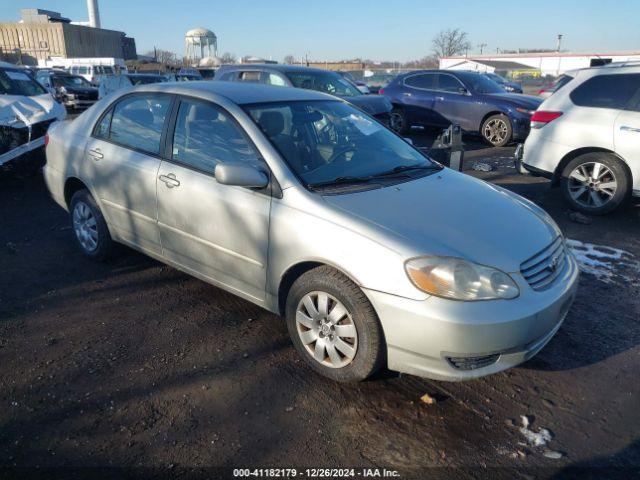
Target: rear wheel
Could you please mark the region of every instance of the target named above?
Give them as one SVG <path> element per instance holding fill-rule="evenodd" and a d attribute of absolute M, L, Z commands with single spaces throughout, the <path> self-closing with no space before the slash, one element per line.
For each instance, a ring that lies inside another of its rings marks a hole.
<path fill-rule="evenodd" d="M 562 173 L 561 185 L 564 196 L 574 208 L 587 214 L 600 215 L 608 213 L 619 207 L 628 197 L 631 183 L 626 169 L 621 160 L 610 154 L 603 152 L 594 152 L 577 157 L 568 163 Z"/>
<path fill-rule="evenodd" d="M 97 260 L 103 260 L 107 258 L 111 252 L 113 244 L 108 228 L 99 208 L 88 190 L 84 189 L 75 193 L 72 198 L 70 204 L 71 222 L 77 244 L 84 255 Z"/>
<path fill-rule="evenodd" d="M 287 326 L 294 345 L 298 352 L 314 370 L 327 377 L 340 382 L 351 382 L 365 380 L 380 368 L 384 360 L 383 335 L 376 313 L 361 289 L 345 276 L 331 267 L 324 266 L 313 269 L 304 274 L 293 284 L 287 298 L 286 311 Z"/>
<path fill-rule="evenodd" d="M 507 116 L 503 114 L 497 114 L 489 117 L 484 121 L 481 129 L 481 133 L 483 137 L 487 142 L 496 147 L 502 147 L 506 145 L 511 141 L 512 135 L 512 127 L 511 122 Z"/>
<path fill-rule="evenodd" d="M 392 130 L 399 134 L 407 134 L 410 130 L 410 125 L 407 120 L 406 115 L 403 109 L 397 107 L 392 110 L 390 116 L 390 120 L 389 124 Z"/>

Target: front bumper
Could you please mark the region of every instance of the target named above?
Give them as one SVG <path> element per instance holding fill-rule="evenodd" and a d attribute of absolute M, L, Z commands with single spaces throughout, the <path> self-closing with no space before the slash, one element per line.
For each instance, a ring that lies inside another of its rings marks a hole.
<path fill-rule="evenodd" d="M 453 301 L 432 296 L 425 301 L 417 301 L 370 290 L 364 290 L 377 312 L 381 322 L 387 344 L 388 369 L 437 380 L 456 381 L 477 378 L 513 367 L 531 358 L 541 350 L 559 329 L 575 297 L 578 281 L 578 267 L 574 258 L 569 254 L 564 269 L 548 290 L 536 292 L 521 278 L 517 279 L 522 294 L 517 299 L 476 302 Z M 461 359 L 470 359 L 471 368 L 460 368 Z"/>

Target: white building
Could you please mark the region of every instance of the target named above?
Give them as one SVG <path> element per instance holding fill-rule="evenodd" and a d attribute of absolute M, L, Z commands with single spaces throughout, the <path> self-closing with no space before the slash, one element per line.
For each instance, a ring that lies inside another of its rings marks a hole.
<path fill-rule="evenodd" d="M 444 57 L 440 59 L 440 69 L 470 70 L 502 74 L 507 74 L 515 71 L 524 72 L 528 71 L 537 72 L 543 76 L 557 76 L 569 70 L 588 67 L 611 62 L 640 61 L 640 50 L 635 51 L 586 53 L 553 52 L 516 54 L 506 54 Z"/>

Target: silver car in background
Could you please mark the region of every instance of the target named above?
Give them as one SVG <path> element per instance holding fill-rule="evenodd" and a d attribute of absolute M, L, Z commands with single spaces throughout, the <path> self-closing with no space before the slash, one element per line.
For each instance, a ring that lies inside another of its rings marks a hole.
<path fill-rule="evenodd" d="M 105 259 L 113 242 L 122 243 L 285 317 L 294 346 L 313 369 L 337 381 L 364 380 L 381 367 L 435 379 L 456 380 L 475 378 L 512 367 L 534 356 L 557 332 L 576 294 L 578 269 L 555 222 L 536 205 L 508 191 L 440 166 L 368 115 L 337 98 L 307 90 L 225 82 L 142 85 L 103 100 L 73 122 L 59 123 L 49 130 L 45 179 L 55 201 L 69 211 L 78 246 L 89 257 Z"/>

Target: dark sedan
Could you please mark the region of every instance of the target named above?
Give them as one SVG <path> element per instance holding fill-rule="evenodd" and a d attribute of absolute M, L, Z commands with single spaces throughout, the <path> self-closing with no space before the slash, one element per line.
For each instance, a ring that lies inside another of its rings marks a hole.
<path fill-rule="evenodd" d="M 269 84 L 277 86 L 292 87 L 314 90 L 334 95 L 343 99 L 354 105 L 385 124 L 389 124 L 392 105 L 386 97 L 379 95 L 366 95 L 361 92 L 354 83 L 336 72 L 303 66 L 271 64 L 248 64 L 242 65 L 222 66 L 216 74 L 214 81 L 230 81 Z"/>
<path fill-rule="evenodd" d="M 54 70 L 49 71 L 41 71 L 37 73 L 36 78 L 39 82 L 53 94 L 56 99 L 69 109 L 82 109 L 87 108 L 95 103 L 98 99 L 98 89 L 92 85 L 82 76 L 69 74 Z"/>
<path fill-rule="evenodd" d="M 486 141 L 495 146 L 503 146 L 513 141 L 523 141 L 528 134 L 531 116 L 541 103 L 541 99 L 531 96 L 507 93 L 497 84 L 479 73 L 462 71 L 421 70 L 400 75 L 379 92 L 390 99 L 394 107 L 391 117 L 390 126 L 398 132 L 404 134 L 414 125 L 445 127 L 451 124 L 458 124 L 467 133 L 480 133 Z"/>

